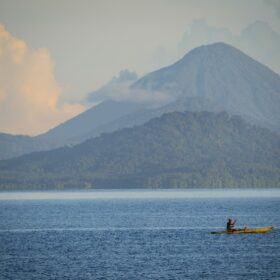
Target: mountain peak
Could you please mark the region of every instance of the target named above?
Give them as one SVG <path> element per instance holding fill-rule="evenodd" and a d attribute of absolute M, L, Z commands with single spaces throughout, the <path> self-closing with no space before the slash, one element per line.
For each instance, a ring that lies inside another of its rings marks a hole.
<path fill-rule="evenodd" d="M 249 121 L 280 131 L 280 117 L 279 113 L 280 103 L 280 76 L 268 68 L 234 47 L 225 43 L 219 42 L 213 44 L 198 47 L 189 52 L 181 59 L 174 64 L 151 73 L 136 82 L 133 87 L 165 93 L 184 106 L 180 106 L 182 110 L 188 110 L 193 111 L 202 110 L 206 110 L 214 112 L 222 111 L 226 111 L 232 114 L 241 115 Z"/>
<path fill-rule="evenodd" d="M 207 45 L 203 45 L 195 48 L 183 56 L 183 58 L 175 63 L 176 64 L 182 64 L 189 60 L 194 59 L 198 59 L 202 60 L 210 56 L 215 59 L 215 58 L 224 59 L 228 57 L 240 59 L 242 59 L 245 57 L 248 59 L 253 60 L 253 59 L 241 51 L 231 45 L 227 44 L 223 42 L 218 42 L 211 44 Z"/>
<path fill-rule="evenodd" d="M 232 50 L 237 50 L 236 48 L 229 44 L 222 42 L 215 42 L 215 43 L 204 45 L 199 46 L 193 49 L 184 56 L 184 57 L 188 55 L 193 52 L 206 51 L 215 51 Z"/>
<path fill-rule="evenodd" d="M 163 107 L 153 108 L 146 108 L 142 104 L 119 102 L 106 102 L 94 107 L 46 133 L 38 137 L 34 143 L 28 149 L 22 142 L 18 145 L 18 136 L 13 140 L 8 139 L 4 135 L 0 135 L 0 143 L 2 140 L 2 157 L 8 157 L 7 151 L 13 156 L 21 154 L 25 151 L 38 150 L 63 144 L 76 143 L 105 132 L 114 131 L 121 128 L 142 124 L 154 117 L 160 116 L 164 113 L 178 111 L 200 111 L 219 112 L 224 111 L 234 115 L 239 115 L 248 121 L 271 129 L 280 132 L 280 76 L 234 47 L 222 42 L 198 47 L 186 54 L 182 59 L 171 65 L 148 74 L 134 83 L 131 87 L 138 89 L 145 94 L 162 93 L 171 102 Z M 120 73 L 120 79 L 128 75 L 128 70 Z"/>

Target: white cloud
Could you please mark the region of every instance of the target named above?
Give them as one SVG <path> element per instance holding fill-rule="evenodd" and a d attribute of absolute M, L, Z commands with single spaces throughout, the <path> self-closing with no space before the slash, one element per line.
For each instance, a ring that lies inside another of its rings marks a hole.
<path fill-rule="evenodd" d="M 124 101 L 124 102 L 139 103 L 145 104 L 149 106 L 157 106 L 165 104 L 171 101 L 171 96 L 163 92 L 146 90 L 134 88 L 130 86 L 138 79 L 136 73 L 126 70 L 122 70 L 119 75 L 112 78 L 107 84 L 103 86 L 99 89 L 89 94 L 87 99 L 89 102 L 98 103 L 105 100 Z"/>
<path fill-rule="evenodd" d="M 145 104 L 148 106 L 155 107 L 165 104 L 173 100 L 172 96 L 162 92 L 156 91 L 147 90 L 132 88 L 131 83 L 127 82 L 119 83 L 108 84 L 104 86 L 99 90 L 93 93 L 90 97 L 91 102 L 98 103 L 102 101 L 109 100 L 124 102 L 138 103 Z"/>
<path fill-rule="evenodd" d="M 120 84 L 114 85 L 108 88 L 108 90 L 107 95 L 109 99 L 117 101 L 123 101 L 135 103 L 140 103 L 145 104 L 149 106 L 157 106 L 165 104 L 171 101 L 173 97 L 172 96 L 162 92 L 158 91 L 154 91 L 141 89 L 131 88 L 129 83 L 124 83 Z"/>
<path fill-rule="evenodd" d="M 54 77 L 53 72 L 53 63 L 47 49 L 30 50 L 25 43 L 25 42 L 14 37 L 5 30 L 4 26 L 0 25 L 0 112 L 1 116 L 0 121 L 0 131 L 9 133 L 36 134 L 43 132 L 63 121 L 82 111 L 83 107 L 78 104 L 64 104 L 58 107 L 58 100 L 61 90 Z"/>
<path fill-rule="evenodd" d="M 98 103 L 107 99 L 111 99 L 115 100 L 118 99 L 119 92 L 119 88 L 123 87 L 126 88 L 138 79 L 138 77 L 136 73 L 127 69 L 124 69 L 119 72 L 118 76 L 114 76 L 110 81 L 97 90 L 89 93 L 86 100 L 87 101 L 91 103 Z"/>

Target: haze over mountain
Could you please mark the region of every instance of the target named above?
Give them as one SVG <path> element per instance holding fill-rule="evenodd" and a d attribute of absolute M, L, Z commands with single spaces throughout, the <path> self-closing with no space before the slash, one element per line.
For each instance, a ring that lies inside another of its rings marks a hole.
<path fill-rule="evenodd" d="M 40 140 L 39 138 L 21 135 L 13 135 L 4 133 L 0 133 L 0 159 L 4 159 L 14 157 L 40 150 L 42 151 L 51 149 L 56 146 L 52 141 L 50 141 Z"/>
<path fill-rule="evenodd" d="M 22 135 L 15 135 L 3 133 L 0 133 L 0 160 L 20 156 L 24 154 L 36 151 L 51 150 L 66 145 L 73 145 L 82 142 L 91 137 L 92 136 L 87 134 L 92 130 L 98 132 L 100 126 L 103 133 L 106 124 L 113 122 L 124 116 L 126 116 L 134 112 L 141 111 L 145 107 L 141 104 L 126 102 L 120 102 L 108 100 L 99 104 L 71 119 L 63 123 L 43 134 L 33 137 Z"/>
<path fill-rule="evenodd" d="M 215 44 L 199 47 L 186 54 L 181 60 L 170 66 L 160 69 L 145 76 L 137 81 L 132 85 L 132 89 L 142 89 L 142 90 L 162 92 L 169 95 L 173 101 L 166 105 L 156 109 L 145 109 L 130 114 L 96 129 L 87 134 L 86 138 L 97 136 L 103 132 L 107 132 L 144 123 L 150 119 L 168 112 L 181 111 L 205 111 L 215 112 L 226 111 L 232 114 L 240 115 L 253 124 L 257 124 L 271 129 L 280 133 L 280 76 L 263 65 L 259 63 L 242 52 L 231 46 L 223 43 L 217 43 Z"/>
<path fill-rule="evenodd" d="M 39 137 L 40 141 L 54 140 L 53 147 L 73 143 L 78 143 L 90 138 L 95 137 L 104 132 L 108 132 L 145 123 L 152 118 L 168 112 L 181 111 L 205 111 L 215 112 L 226 111 L 231 114 L 239 115 L 251 123 L 261 125 L 280 133 L 280 76 L 232 46 L 222 43 L 217 43 L 210 45 L 199 47 L 189 52 L 179 61 L 169 66 L 148 74 L 134 83 L 130 88 L 132 92 L 151 94 L 155 92 L 169 96 L 169 104 L 155 108 L 151 108 L 148 103 L 141 103 L 139 98 L 133 99 L 133 94 L 129 96 L 129 100 L 120 102 L 108 101 L 93 108 L 45 133 Z"/>
<path fill-rule="evenodd" d="M 266 67 L 230 45 L 222 43 L 217 43 L 196 48 L 187 54 L 180 60 L 172 65 L 148 74 L 131 85 L 132 92 L 134 89 L 145 90 L 150 93 L 157 92 L 162 92 L 169 95 L 173 102 L 159 109 L 149 109 L 151 116 L 160 115 L 165 112 L 180 111 L 188 110 L 193 111 L 207 110 L 216 112 L 225 111 L 242 116 L 250 121 L 276 130 L 280 130 L 280 76 Z M 93 131 L 98 127 L 101 132 L 101 126 L 116 122 L 120 118 L 125 119 L 124 116 L 129 114 L 127 121 L 133 125 L 133 116 L 132 111 L 136 112 L 136 124 L 138 124 L 137 120 L 140 114 L 145 121 L 151 118 L 147 115 L 147 110 L 140 111 L 146 104 L 135 108 L 135 104 L 130 101 L 125 104 L 133 109 L 124 109 L 125 106 L 117 103 L 109 108 L 101 106 L 96 107 L 82 114 L 84 118 L 82 122 L 77 125 L 76 121 L 79 116 L 67 122 L 67 125 L 74 135 L 81 136 L 81 131 L 80 124 L 83 123 L 83 133 Z M 58 136 L 63 135 L 64 123 L 55 129 L 56 133 L 52 130 L 45 135 L 53 134 Z M 112 114 L 113 110 L 115 105 L 117 112 L 120 105 L 124 111 L 123 114 L 116 114 L 112 117 L 106 118 L 106 114 Z M 96 116 L 94 121 L 92 114 L 96 109 L 101 115 Z"/>
<path fill-rule="evenodd" d="M 140 104 L 123 102 L 106 101 L 88 110 L 69 120 L 50 130 L 46 133 L 39 136 L 38 138 L 44 140 L 55 140 L 62 144 L 66 144 L 74 142 L 78 136 L 86 134 L 89 130 L 89 129 L 93 130 L 101 126 L 118 119 L 123 116 L 139 110 L 143 107 Z"/>
<path fill-rule="evenodd" d="M 220 111 L 224 110 L 234 114 L 240 115 L 253 122 L 258 123 L 271 128 L 280 129 L 280 76 L 266 67 L 235 48 L 229 45 L 222 43 L 215 43 L 217 44 L 199 47 L 186 54 L 181 60 L 172 65 L 149 74 L 135 83 L 133 87 L 151 90 L 163 91 L 176 96 L 176 101 L 168 106 L 170 110 L 175 110 L 179 107 L 185 110 L 190 110 L 195 111 L 199 110 Z"/>
<path fill-rule="evenodd" d="M 130 128 L 100 136 L 73 147 L 66 147 L 51 151 L 34 153 L 10 160 L 0 161 L 0 189 L 6 189 L 85 188 L 159 187 L 280 187 L 280 136 L 265 129 L 250 125 L 237 116 L 230 117 L 227 113 L 193 112 L 174 112 L 156 118 L 141 126 Z"/>
<path fill-rule="evenodd" d="M 137 81 L 138 77 L 136 73 L 127 69 L 125 69 L 120 71 L 118 75 L 113 77 L 109 82 L 100 88 L 94 91 L 89 93 L 87 96 L 87 101 L 90 102 L 98 103 L 105 100 L 114 100 L 118 99 L 117 92 L 116 94 L 115 89 L 119 86 L 125 85 L 130 86 L 133 82 Z"/>

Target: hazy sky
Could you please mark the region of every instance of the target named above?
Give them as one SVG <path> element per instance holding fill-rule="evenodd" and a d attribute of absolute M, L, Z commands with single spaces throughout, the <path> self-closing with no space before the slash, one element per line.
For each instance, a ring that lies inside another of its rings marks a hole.
<path fill-rule="evenodd" d="M 35 134 L 46 130 L 82 111 L 91 104 L 85 104 L 85 98 L 88 93 L 97 89 L 108 82 L 123 69 L 134 71 L 140 76 L 177 60 L 193 47 L 218 41 L 229 42 L 280 74 L 280 0 L 127 0 L 0 0 L 0 132 Z"/>

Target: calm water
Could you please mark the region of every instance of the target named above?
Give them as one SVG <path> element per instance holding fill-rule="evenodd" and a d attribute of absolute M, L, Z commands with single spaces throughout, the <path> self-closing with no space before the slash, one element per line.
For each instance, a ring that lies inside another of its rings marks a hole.
<path fill-rule="evenodd" d="M 178 192 L 173 195 L 165 191 L 128 195 L 122 192 L 117 193 L 99 192 L 96 196 L 91 192 L 59 194 L 47 193 L 41 195 L 37 193 L 20 195 L 0 194 L 0 279 L 146 279 L 280 279 L 280 229 L 280 195 L 256 195 L 235 195 L 231 200 L 230 195 L 215 197 L 219 192 L 200 198 L 197 192 L 188 193 Z M 243 235 L 209 235 L 209 231 L 223 228 L 228 217 L 235 217 L 239 226 L 247 224 L 251 227 L 258 227 L 274 225 L 276 229 L 269 234 Z"/>

